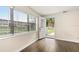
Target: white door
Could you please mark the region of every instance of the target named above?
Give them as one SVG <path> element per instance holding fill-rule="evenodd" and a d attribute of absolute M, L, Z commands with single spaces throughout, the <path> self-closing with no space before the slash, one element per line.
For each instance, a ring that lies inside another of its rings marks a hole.
<path fill-rule="evenodd" d="M 39 39 L 47 37 L 46 36 L 46 19 L 43 17 L 39 17 Z"/>

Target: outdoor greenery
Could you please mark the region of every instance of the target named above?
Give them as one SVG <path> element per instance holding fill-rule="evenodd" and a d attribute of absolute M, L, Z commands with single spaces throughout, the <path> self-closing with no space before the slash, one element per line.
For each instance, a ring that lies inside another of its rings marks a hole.
<path fill-rule="evenodd" d="M 46 18 L 46 27 L 49 27 L 49 24 L 52 24 L 54 26 L 55 21 L 54 18 Z"/>
<path fill-rule="evenodd" d="M 3 26 L 0 26 L 0 35 L 9 34 L 10 34 L 10 29 L 7 25 L 7 27 Z M 23 29 L 21 26 L 20 28 L 16 27 L 15 29 L 15 33 L 23 32 L 27 31 L 27 29 Z"/>
<path fill-rule="evenodd" d="M 48 31 L 48 34 L 54 33 L 55 31 L 55 29 L 53 28 L 48 28 L 47 33 Z"/>
<path fill-rule="evenodd" d="M 0 35 L 6 34 L 10 33 L 10 28 L 9 27 L 1 26 L 0 27 Z"/>
<path fill-rule="evenodd" d="M 15 26 L 14 29 L 14 33 L 27 32 L 28 30 L 28 27 L 26 26 Z M 7 26 L 0 26 L 0 35 L 9 34 L 10 34 L 10 28 L 7 24 Z M 35 29 L 35 24 L 31 24 L 31 26 L 29 28 L 30 28 L 29 31 L 34 31 Z"/>
<path fill-rule="evenodd" d="M 54 18 L 46 18 L 46 25 L 48 34 L 54 33 L 55 32 L 54 25 L 55 21 Z"/>
<path fill-rule="evenodd" d="M 27 27 L 25 28 L 26 27 L 14 27 L 14 32 L 17 33 L 29 31 L 27 29 Z"/>

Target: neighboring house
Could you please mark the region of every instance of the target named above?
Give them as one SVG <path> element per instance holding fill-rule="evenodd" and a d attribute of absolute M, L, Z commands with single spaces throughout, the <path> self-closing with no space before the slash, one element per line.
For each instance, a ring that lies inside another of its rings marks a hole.
<path fill-rule="evenodd" d="M 0 20 L 0 26 L 8 26 L 9 24 L 9 20 L 1 19 Z"/>
<path fill-rule="evenodd" d="M 20 27 L 24 29 L 26 29 L 28 27 L 28 23 L 27 22 L 15 21 L 14 22 L 14 27 L 20 28 Z M 10 26 L 9 23 L 10 25 L 10 20 L 0 19 L 0 26 L 6 27 Z M 29 25 L 31 29 L 29 30 L 34 30 L 35 28 L 35 23 L 31 23 L 33 22 L 29 23 Z"/>
<path fill-rule="evenodd" d="M 0 26 L 8 26 L 10 22 L 10 20 L 0 19 Z M 28 24 L 26 22 L 14 21 L 14 26 L 26 26 Z"/>

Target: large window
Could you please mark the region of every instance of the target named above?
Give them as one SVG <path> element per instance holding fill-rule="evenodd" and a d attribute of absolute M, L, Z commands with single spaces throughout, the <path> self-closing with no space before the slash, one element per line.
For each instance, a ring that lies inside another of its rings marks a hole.
<path fill-rule="evenodd" d="M 10 32 L 9 24 L 10 18 L 10 14 L 9 9 L 10 11 L 9 7 L 4 6 L 6 7 L 0 6 L 0 35 L 9 34 Z"/>
<path fill-rule="evenodd" d="M 11 34 L 20 33 L 21 32 L 34 31 L 36 30 L 36 18 L 33 16 L 21 11 L 14 9 L 16 8 L 11 7 L 11 8 L 6 6 L 2 6 L 1 8 L 0 6 L 0 35 Z"/>
<path fill-rule="evenodd" d="M 20 32 L 24 32 L 28 31 L 28 27 L 27 18 L 27 14 L 20 11 L 14 10 L 14 32 L 16 33 Z"/>
<path fill-rule="evenodd" d="M 36 18 L 34 16 L 30 15 L 29 16 L 29 31 L 35 31 L 36 29 Z"/>

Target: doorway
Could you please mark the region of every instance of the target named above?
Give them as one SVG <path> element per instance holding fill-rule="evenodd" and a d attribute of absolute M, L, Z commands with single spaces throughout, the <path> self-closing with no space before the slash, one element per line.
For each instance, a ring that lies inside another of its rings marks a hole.
<path fill-rule="evenodd" d="M 55 18 L 53 17 L 54 18 L 50 17 L 47 17 L 46 20 L 46 27 L 47 37 L 54 38 L 55 34 Z"/>

